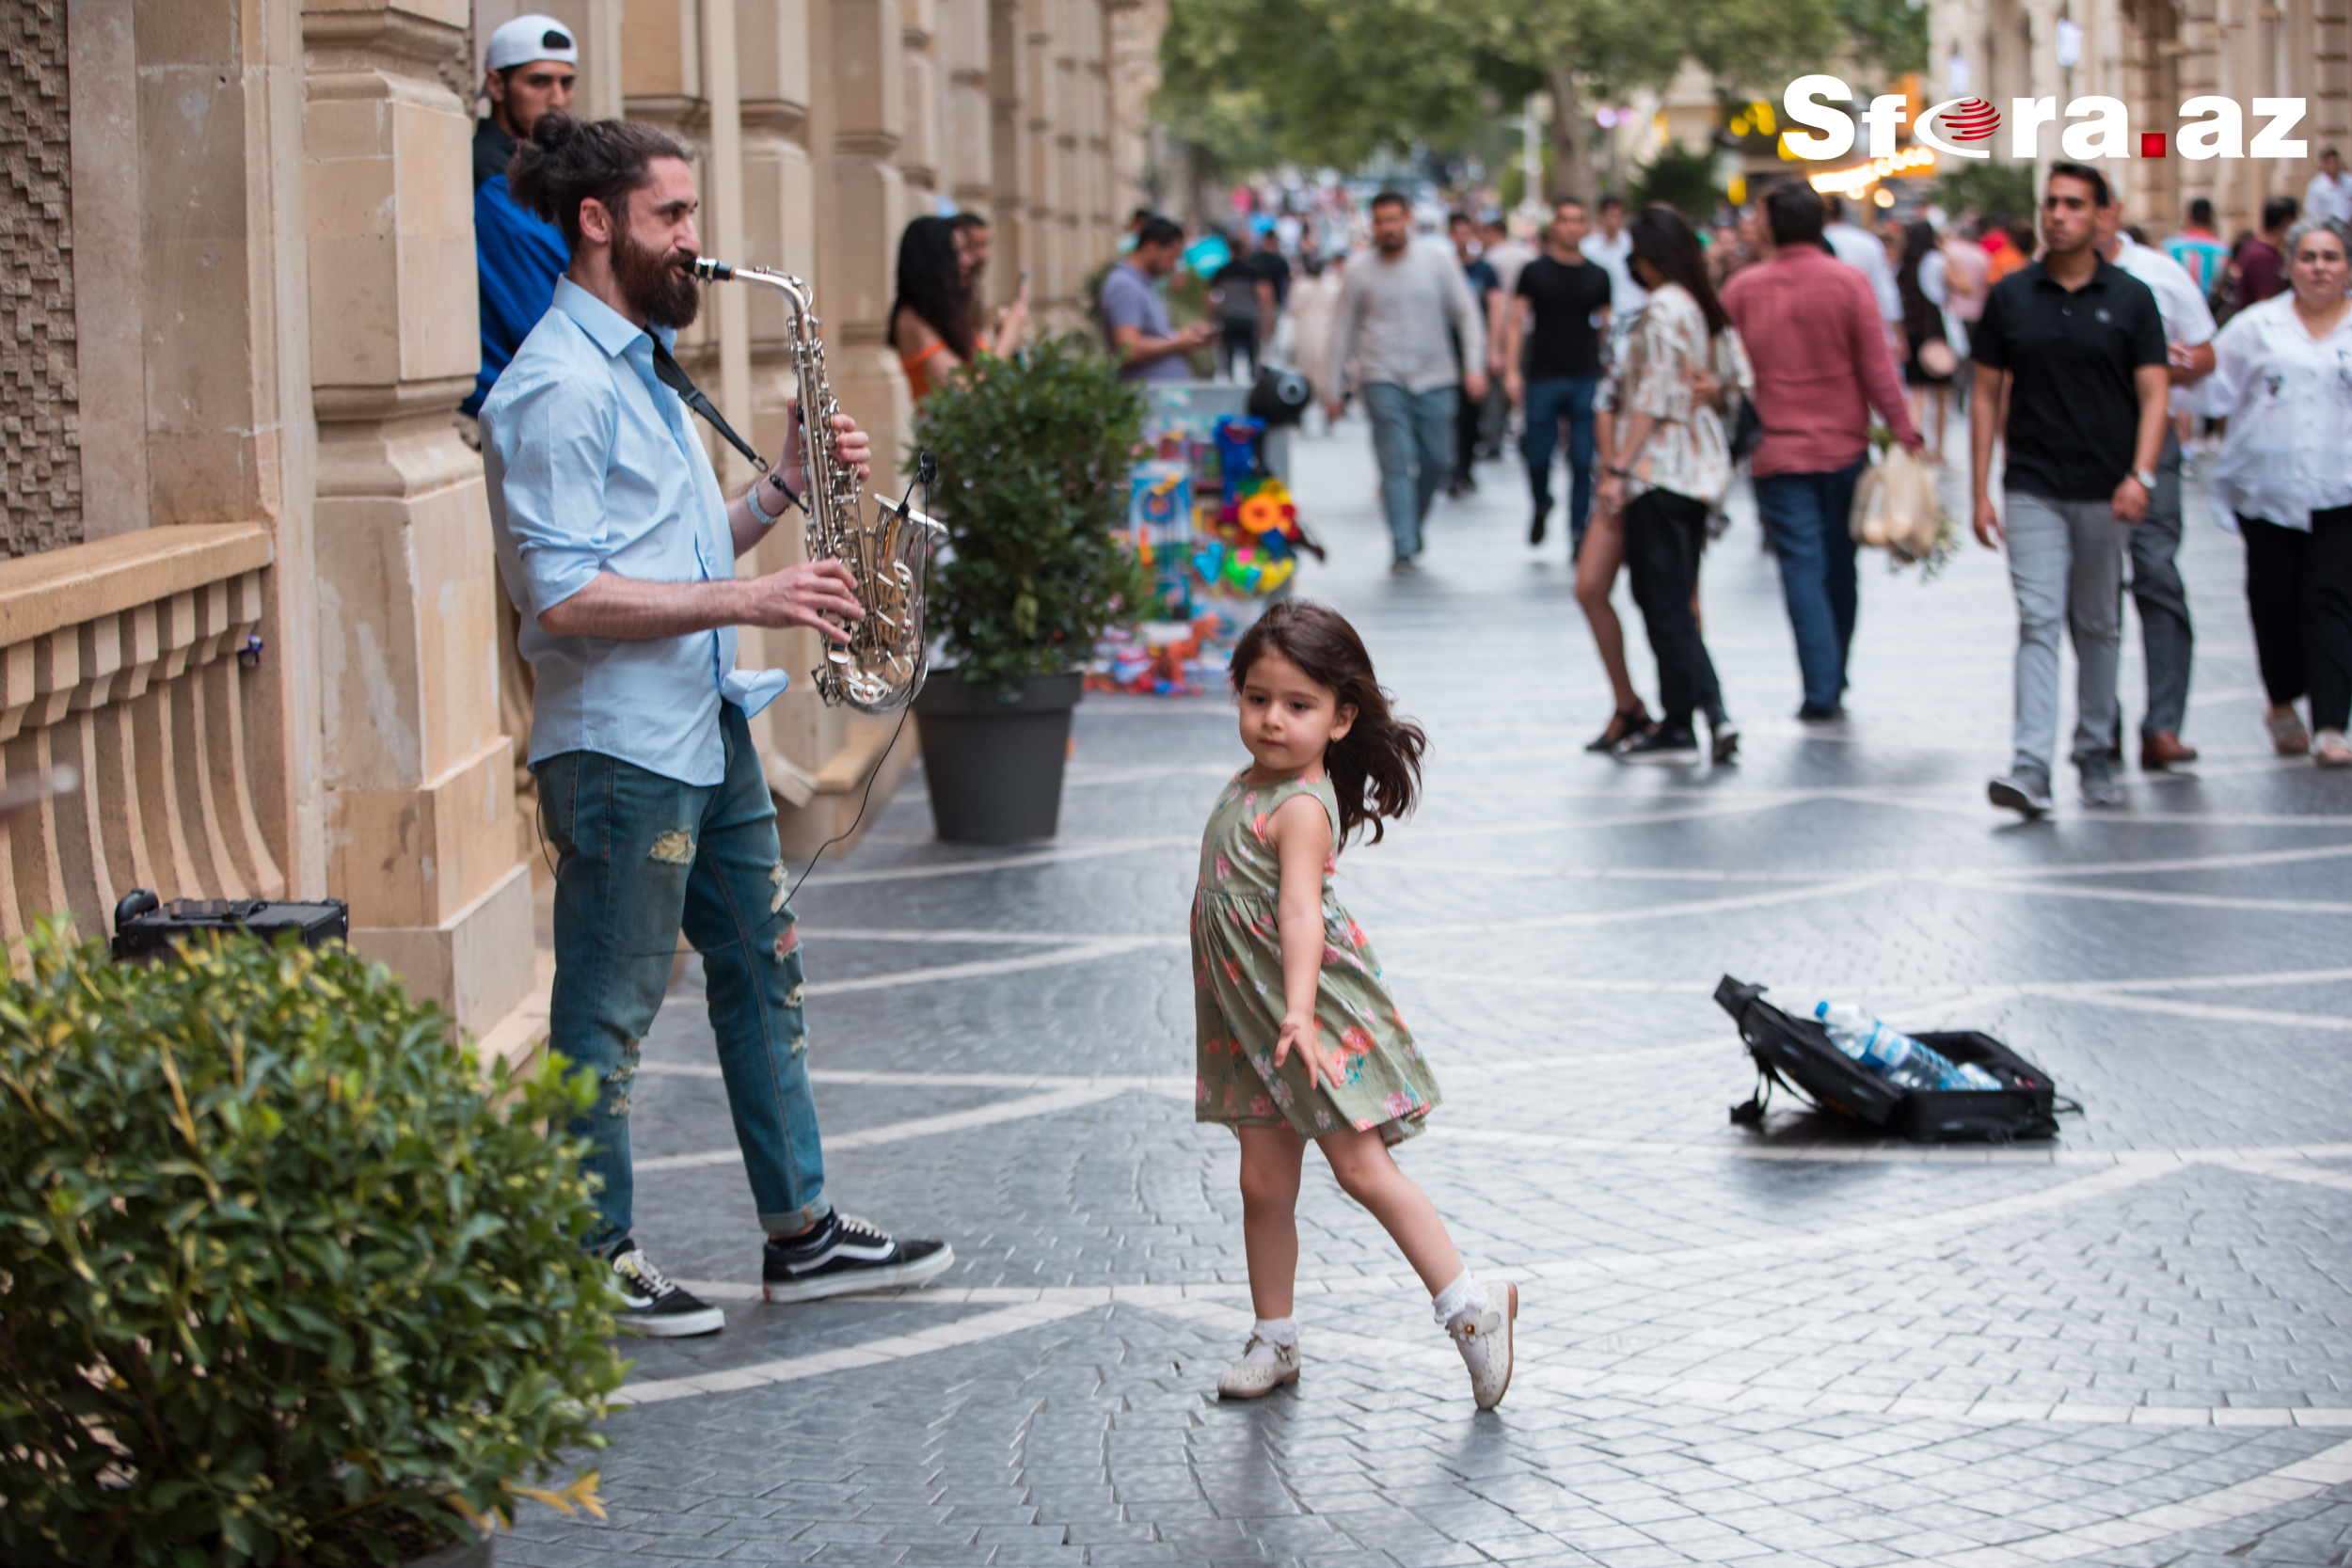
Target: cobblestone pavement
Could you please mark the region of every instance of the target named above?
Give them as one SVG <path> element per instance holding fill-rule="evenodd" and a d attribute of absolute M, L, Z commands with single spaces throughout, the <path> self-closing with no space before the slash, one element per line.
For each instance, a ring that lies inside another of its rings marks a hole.
<path fill-rule="evenodd" d="M 2172 777 L 2128 776 L 2129 808 L 2023 825 L 1983 803 L 1983 780 L 2005 765 L 2012 616 L 2000 560 L 1973 546 L 1932 584 L 1867 560 L 1849 723 L 1805 731 L 1775 572 L 1745 507 L 1705 563 L 1707 629 L 1746 744 L 1736 768 L 1632 768 L 1581 751 L 1611 705 L 1557 545 L 1531 552 L 1516 471 L 1489 464 L 1481 499 L 1439 504 L 1422 577 L 1390 578 L 1362 426 L 1298 444 L 1296 486 L 1334 552 L 1302 585 L 1355 618 L 1402 704 L 1433 736 L 1426 807 L 1379 847 L 1347 854 L 1343 884 L 1447 1092 L 1432 1133 L 1402 1151 L 1484 1276 L 1521 1282 L 1520 1370 L 1499 1412 L 1474 1414 L 1458 1361 L 1392 1247 L 1312 1160 L 1301 1212 L 1305 1376 L 1262 1404 L 1220 1406 L 1213 1381 L 1248 1326 L 1232 1135 L 1192 1123 L 1185 910 L 1206 807 L 1244 756 L 1225 702 L 1090 698 L 1080 709 L 1059 839 L 1007 851 L 934 844 L 918 773 L 850 860 L 820 869 L 800 895 L 833 1196 L 901 1233 L 950 1237 L 959 1263 L 938 1290 L 787 1308 L 756 1302 L 757 1240 L 691 972 L 649 1039 L 636 1118 L 640 1235 L 665 1267 L 727 1305 L 722 1336 L 633 1345 L 632 1406 L 612 1418 L 601 1525 L 531 1512 L 499 1549 L 502 1563 L 558 1568 L 673 1558 L 785 1563 L 1835 1564 L 2342 1564 L 2352 1560 L 2352 783 L 2267 754 L 2233 539 L 2194 515 L 2185 560 L 2201 635 L 2189 734 L 2205 761 Z M 1855 1138 L 1779 1106 L 1761 1135 L 1726 1123 L 1753 1077 L 1711 989 L 1726 971 L 1799 1002 L 1863 999 L 1900 1025 L 1984 1027 L 2044 1066 L 2087 1108 L 2052 1146 L 1931 1148 Z M 2136 723 L 2142 680 L 2131 619 L 2125 706 Z M 1629 605 L 1639 685 L 1656 691 Z"/>

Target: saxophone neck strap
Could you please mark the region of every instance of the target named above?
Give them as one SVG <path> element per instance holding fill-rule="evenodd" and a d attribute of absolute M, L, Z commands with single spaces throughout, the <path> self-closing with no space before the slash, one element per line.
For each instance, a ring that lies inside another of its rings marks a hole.
<path fill-rule="evenodd" d="M 658 338 L 653 340 L 653 365 L 657 379 L 676 392 L 688 408 L 706 420 L 761 473 L 766 474 L 771 467 L 758 451 L 736 431 L 709 400 L 691 381 L 667 347 Z"/>

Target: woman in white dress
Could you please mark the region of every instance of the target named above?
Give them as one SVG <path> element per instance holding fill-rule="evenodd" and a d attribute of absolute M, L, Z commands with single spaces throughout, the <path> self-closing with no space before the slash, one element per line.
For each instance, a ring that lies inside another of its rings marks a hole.
<path fill-rule="evenodd" d="M 2268 697 L 2265 725 L 2280 755 L 2310 753 L 2322 768 L 2352 768 L 2346 723 L 2352 716 L 2352 307 L 2346 226 L 2338 220 L 2308 219 L 2289 231 L 2286 247 L 2290 289 L 2236 313 L 2215 341 L 2216 364 L 2206 411 L 2229 421 L 2212 483 L 2216 517 L 2242 533 L 2247 556 L 2247 590 L 2261 673 Z M 2311 705 L 2309 732 L 2294 705 L 2307 695 Z"/>

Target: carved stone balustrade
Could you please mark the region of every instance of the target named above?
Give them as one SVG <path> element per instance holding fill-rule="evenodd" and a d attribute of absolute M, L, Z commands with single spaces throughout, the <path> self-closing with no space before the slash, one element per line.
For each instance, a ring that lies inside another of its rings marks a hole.
<path fill-rule="evenodd" d="M 256 818 L 248 773 L 242 651 L 263 619 L 262 574 L 274 559 L 270 534 L 261 523 L 167 526 L 0 562 L 0 754 L 10 781 L 70 766 L 82 776 L 80 790 L 0 820 L 0 930 L 14 957 L 37 919 L 67 911 L 83 936 L 110 934 L 114 902 L 135 886 L 164 896 L 282 897 L 286 880 Z"/>

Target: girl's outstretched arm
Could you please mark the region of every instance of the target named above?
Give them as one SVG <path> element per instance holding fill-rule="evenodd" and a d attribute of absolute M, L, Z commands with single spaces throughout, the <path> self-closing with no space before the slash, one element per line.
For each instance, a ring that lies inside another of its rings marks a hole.
<path fill-rule="evenodd" d="M 1269 823 L 1269 837 L 1277 851 L 1279 873 L 1278 925 L 1281 950 L 1285 1010 L 1276 1052 L 1278 1067 L 1294 1049 L 1301 1054 L 1312 1087 L 1337 1081 L 1321 1043 L 1315 1007 L 1326 939 L 1322 904 L 1322 879 L 1331 847 L 1331 823 L 1319 800 L 1301 794 L 1281 804 Z"/>

